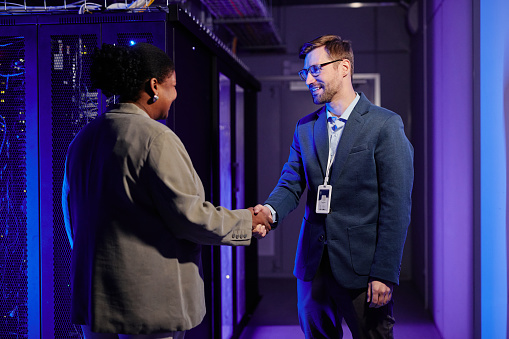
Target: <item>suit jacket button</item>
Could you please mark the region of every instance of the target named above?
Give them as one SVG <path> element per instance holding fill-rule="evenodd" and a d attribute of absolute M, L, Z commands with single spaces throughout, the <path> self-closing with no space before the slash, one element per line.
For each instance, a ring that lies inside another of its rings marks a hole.
<path fill-rule="evenodd" d="M 322 242 L 323 242 L 325 237 L 324 236 L 323 234 L 319 236 L 319 241 Z"/>

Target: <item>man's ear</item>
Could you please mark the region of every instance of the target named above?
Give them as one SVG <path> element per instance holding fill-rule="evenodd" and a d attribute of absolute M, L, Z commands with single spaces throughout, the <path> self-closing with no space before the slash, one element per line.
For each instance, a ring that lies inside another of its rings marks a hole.
<path fill-rule="evenodd" d="M 351 74 L 351 64 L 349 60 L 347 59 L 345 59 L 341 61 L 340 66 L 341 74 L 344 78 L 345 77 Z"/>

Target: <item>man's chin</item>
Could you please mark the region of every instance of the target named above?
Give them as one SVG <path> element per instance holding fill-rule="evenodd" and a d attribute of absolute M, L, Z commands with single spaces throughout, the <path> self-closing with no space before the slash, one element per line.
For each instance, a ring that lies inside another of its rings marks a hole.
<path fill-rule="evenodd" d="M 324 102 L 326 101 L 323 101 L 321 97 L 317 96 L 315 96 L 317 97 L 313 96 L 313 102 L 318 105 L 326 103 Z"/>

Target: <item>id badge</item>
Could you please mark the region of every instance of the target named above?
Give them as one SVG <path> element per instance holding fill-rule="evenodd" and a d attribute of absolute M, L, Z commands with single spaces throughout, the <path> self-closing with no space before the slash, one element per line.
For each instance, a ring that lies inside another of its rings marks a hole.
<path fill-rule="evenodd" d="M 316 206 L 316 213 L 321 214 L 328 214 L 330 211 L 330 203 L 331 199 L 332 187 L 331 185 L 319 185 L 318 188 Z"/>

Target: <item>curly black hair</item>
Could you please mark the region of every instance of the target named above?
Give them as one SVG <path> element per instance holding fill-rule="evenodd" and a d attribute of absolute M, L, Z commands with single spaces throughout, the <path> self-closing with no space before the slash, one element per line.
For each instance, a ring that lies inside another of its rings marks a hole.
<path fill-rule="evenodd" d="M 139 99 L 141 90 L 145 89 L 146 82 L 151 78 L 155 78 L 161 83 L 176 70 L 173 62 L 164 51 L 150 44 L 144 43 L 138 43 L 132 46 L 119 46 L 107 44 L 103 44 L 101 49 L 96 48 L 92 57 L 91 74 L 92 88 L 101 89 L 106 96 L 119 95 L 121 101 L 135 101 Z"/>

